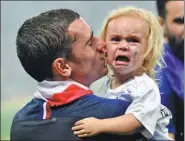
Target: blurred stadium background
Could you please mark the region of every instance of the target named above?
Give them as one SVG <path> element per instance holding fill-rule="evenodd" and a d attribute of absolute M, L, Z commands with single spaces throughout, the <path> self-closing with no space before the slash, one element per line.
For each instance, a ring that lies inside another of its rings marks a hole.
<path fill-rule="evenodd" d="M 26 73 L 23 69 L 16 55 L 16 48 L 15 41 L 17 32 L 22 23 L 27 19 L 31 17 L 39 14 L 48 10 L 62 8 L 68 8 L 76 11 L 80 13 L 81 15 L 93 29 L 96 35 L 98 36 L 102 23 L 104 19 L 107 15 L 110 10 L 127 5 L 131 5 L 150 10 L 156 15 L 156 8 L 155 1 L 1 1 L 1 140 L 9 140 L 9 136 L 11 124 L 12 119 L 15 113 L 27 102 L 31 99 L 33 94 L 35 90 L 36 82 L 28 75 Z"/>

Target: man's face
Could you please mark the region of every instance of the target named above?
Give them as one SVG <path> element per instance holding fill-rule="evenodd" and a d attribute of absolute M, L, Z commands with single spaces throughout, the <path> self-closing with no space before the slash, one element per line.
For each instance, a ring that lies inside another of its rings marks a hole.
<path fill-rule="evenodd" d="M 170 1 L 166 3 L 166 12 L 167 10 L 165 22 L 166 30 L 166 34 L 171 34 L 175 36 L 176 38 L 180 39 L 184 39 L 184 18 L 181 17 L 184 17 L 184 1 Z"/>
<path fill-rule="evenodd" d="M 70 65 L 72 69 L 71 78 L 87 86 L 88 86 L 93 82 L 103 76 L 106 75 L 107 71 L 107 67 L 105 65 L 105 61 L 103 58 L 103 54 L 99 53 L 104 47 L 105 49 L 105 45 L 104 41 L 100 40 L 100 39 L 93 36 L 93 32 L 92 30 L 82 18 L 79 18 L 69 25 L 68 29 L 69 33 L 76 39 L 72 45 L 72 56 L 73 56 L 71 61 L 69 61 L 69 65 Z"/>
<path fill-rule="evenodd" d="M 182 61 L 184 61 L 184 1 L 170 1 L 166 3 L 166 11 L 167 11 L 166 15 L 166 19 L 164 21 L 164 26 L 166 37 L 167 40 L 173 53 Z"/>

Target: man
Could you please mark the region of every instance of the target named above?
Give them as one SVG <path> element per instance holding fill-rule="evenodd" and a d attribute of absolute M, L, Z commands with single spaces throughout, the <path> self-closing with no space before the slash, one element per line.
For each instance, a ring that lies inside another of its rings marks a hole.
<path fill-rule="evenodd" d="M 71 10 L 65 9 L 54 10 L 48 11 L 25 21 L 19 30 L 16 41 L 17 49 L 17 54 L 23 67 L 28 74 L 36 80 L 38 81 L 37 90 L 34 94 L 34 98 L 23 108 L 16 114 L 13 120 L 11 131 L 11 140 L 34 140 L 38 139 L 59 140 L 81 140 L 70 133 L 72 133 L 72 125 L 81 117 L 110 118 L 124 114 L 129 104 L 125 101 L 119 100 L 113 100 L 101 98 L 94 95 L 92 91 L 88 89 L 89 85 L 94 81 L 105 75 L 107 71 L 103 54 L 105 50 L 105 43 L 98 38 L 94 37 L 92 29 L 88 25 L 80 16 L 79 14 Z M 110 139 L 111 136 L 107 136 L 100 139 Z M 128 138 L 132 138 L 135 136 L 130 136 Z M 78 117 L 77 119 L 71 117 Z M 120 138 L 123 140 L 124 136 Z M 72 121 L 68 120 L 72 118 Z"/>
<path fill-rule="evenodd" d="M 162 70 L 159 74 L 159 79 L 161 79 L 160 84 L 161 98 L 162 96 L 162 103 L 169 108 L 173 115 L 172 121 L 170 123 L 168 127 L 169 131 L 169 135 L 174 138 L 178 141 L 183 141 L 184 139 L 184 1 L 177 1 L 161 0 L 157 0 L 157 5 L 160 21 L 164 31 L 164 36 L 166 40 L 166 44 L 164 44 L 165 53 L 164 60 L 166 63 L 167 67 Z"/>

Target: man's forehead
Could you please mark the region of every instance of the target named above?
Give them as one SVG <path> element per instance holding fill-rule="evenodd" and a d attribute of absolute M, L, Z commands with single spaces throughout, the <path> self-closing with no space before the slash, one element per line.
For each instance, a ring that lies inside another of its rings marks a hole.
<path fill-rule="evenodd" d="M 81 16 L 78 20 L 79 22 L 83 22 L 84 23 L 90 28 L 90 27 L 82 17 Z"/>
<path fill-rule="evenodd" d="M 184 1 L 169 1 L 169 3 L 168 1 L 166 5 L 167 11 L 167 13 L 171 14 L 175 16 L 183 16 L 184 14 Z"/>
<path fill-rule="evenodd" d="M 90 26 L 88 25 L 84 19 L 80 17 L 81 18 L 77 19 L 70 24 L 68 28 L 68 31 L 74 33 L 79 33 L 89 31 L 91 30 Z"/>

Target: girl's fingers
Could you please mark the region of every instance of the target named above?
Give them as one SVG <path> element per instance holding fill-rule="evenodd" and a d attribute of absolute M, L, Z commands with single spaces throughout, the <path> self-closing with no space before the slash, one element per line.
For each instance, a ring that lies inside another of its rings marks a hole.
<path fill-rule="evenodd" d="M 78 125 L 84 124 L 83 120 L 80 120 L 76 122 L 75 125 L 75 126 Z"/>
<path fill-rule="evenodd" d="M 79 135 L 86 134 L 86 133 L 83 129 L 81 130 L 72 132 L 76 135 Z"/>
<path fill-rule="evenodd" d="M 82 135 L 78 135 L 78 137 L 89 137 L 89 135 L 87 134 L 80 134 Z"/>
<path fill-rule="evenodd" d="M 72 129 L 74 131 L 78 130 L 82 130 L 83 129 L 83 125 L 79 125 L 77 126 L 73 126 Z"/>

